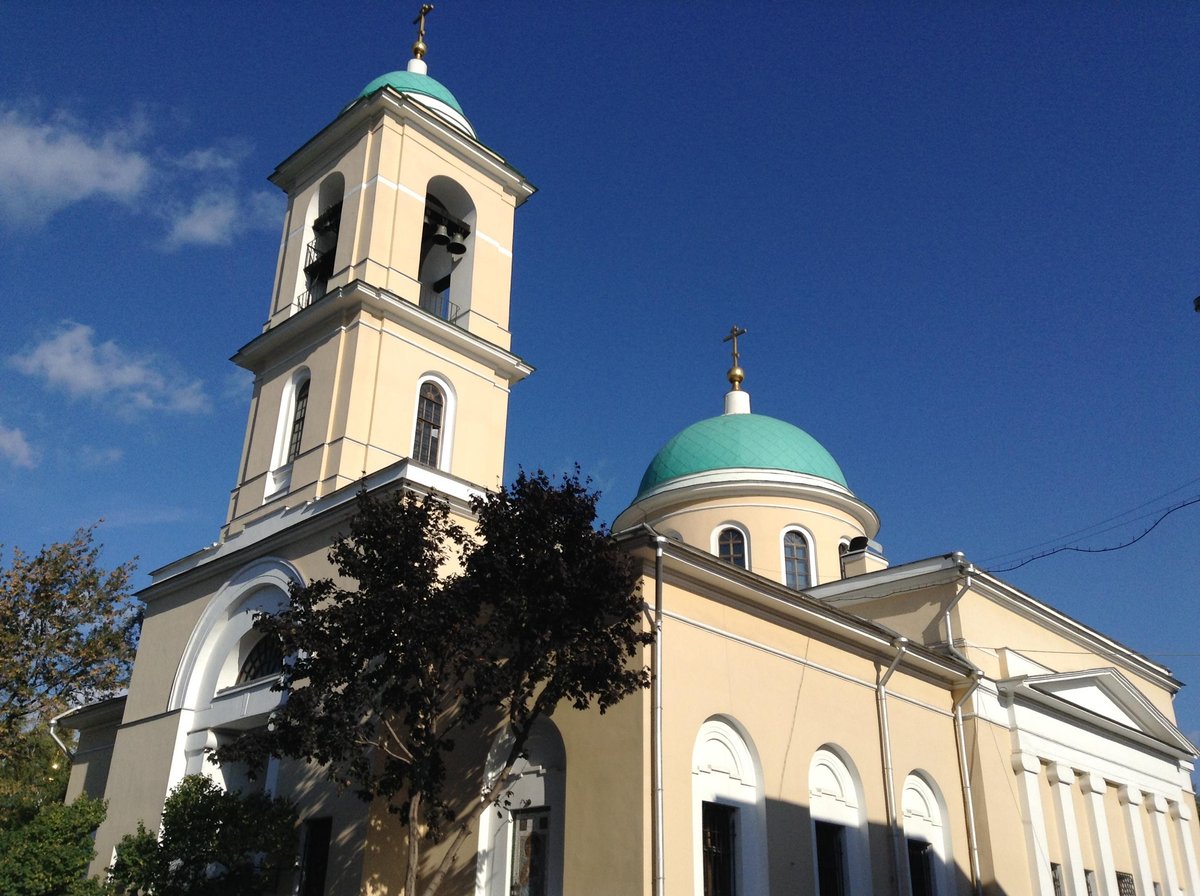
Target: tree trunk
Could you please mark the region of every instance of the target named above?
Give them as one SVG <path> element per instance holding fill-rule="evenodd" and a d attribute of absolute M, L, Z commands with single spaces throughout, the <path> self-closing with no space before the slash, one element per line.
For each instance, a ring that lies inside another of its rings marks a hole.
<path fill-rule="evenodd" d="M 417 896 L 417 875 L 420 845 L 419 841 L 420 837 L 419 822 L 420 794 L 413 794 L 411 798 L 408 815 L 408 863 L 405 887 L 405 896 Z"/>
<path fill-rule="evenodd" d="M 435 896 L 441 885 L 457 853 L 471 832 L 470 819 L 463 821 L 450 844 L 434 875 L 433 875 L 423 896 Z"/>

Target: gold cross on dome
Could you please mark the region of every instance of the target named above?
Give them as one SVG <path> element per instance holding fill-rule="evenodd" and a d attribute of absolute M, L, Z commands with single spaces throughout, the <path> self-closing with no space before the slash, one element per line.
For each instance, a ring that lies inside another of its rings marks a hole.
<path fill-rule="evenodd" d="M 434 4 L 426 3 L 420 7 L 419 15 L 414 19 L 412 24 L 418 25 L 418 35 L 412 49 L 413 54 L 415 59 L 422 59 L 427 51 L 427 46 L 424 41 L 425 35 L 425 19 L 428 14 L 434 10 Z"/>
<path fill-rule="evenodd" d="M 740 366 L 740 354 L 738 348 L 738 337 L 747 334 L 747 330 L 734 325 L 728 334 L 723 338 L 723 342 L 732 342 L 732 356 L 733 364 L 728 374 L 728 378 L 734 389 L 738 390 L 744 378 L 744 372 Z"/>

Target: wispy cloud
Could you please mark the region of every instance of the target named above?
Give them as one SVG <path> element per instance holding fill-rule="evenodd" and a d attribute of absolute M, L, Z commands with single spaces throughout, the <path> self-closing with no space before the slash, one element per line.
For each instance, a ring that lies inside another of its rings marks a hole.
<path fill-rule="evenodd" d="M 79 462 L 84 468 L 95 469 L 112 465 L 122 461 L 125 452 L 120 448 L 115 447 L 103 448 L 84 444 L 79 450 Z"/>
<path fill-rule="evenodd" d="M 15 467 L 31 469 L 37 466 L 33 450 L 21 429 L 9 428 L 0 423 L 0 457 Z"/>
<path fill-rule="evenodd" d="M 191 379 L 176 371 L 169 361 L 153 354 L 129 352 L 113 341 L 98 342 L 93 328 L 83 324 L 67 322 L 55 333 L 22 354 L 11 356 L 10 363 L 23 373 L 44 379 L 49 386 L 63 390 L 72 397 L 112 402 L 122 412 L 157 410 L 182 413 L 201 413 L 209 410 L 212 405 L 200 380 Z"/>
<path fill-rule="evenodd" d="M 122 128 L 94 129 L 66 115 L 41 117 L 19 111 L 0 109 L 0 228 L 44 224 L 57 213 L 78 202 L 96 198 L 124 204 L 166 224 L 163 248 L 174 249 L 184 245 L 230 245 L 241 233 L 277 227 L 284 207 L 280 196 L 261 190 L 250 191 L 239 188 L 240 168 L 250 153 L 250 146 L 235 140 L 174 152 L 154 147 L 149 115 L 137 115 Z"/>
<path fill-rule="evenodd" d="M 123 202 L 131 201 L 143 192 L 151 176 L 151 165 L 145 155 L 130 145 L 130 132 L 113 130 L 94 134 L 87 133 L 76 124 L 63 119 L 39 122 L 25 117 L 14 111 L 0 112 L 0 211 L 9 224 L 39 224 L 70 204 L 97 197 Z"/>
<path fill-rule="evenodd" d="M 171 229 L 166 241 L 167 248 L 175 248 L 187 244 L 210 245 L 228 245 L 237 236 L 247 231 L 275 225 L 282 211 L 282 204 L 273 195 L 260 191 L 248 197 L 241 196 L 231 189 L 205 192 L 198 196 L 187 206 L 171 217 Z"/>

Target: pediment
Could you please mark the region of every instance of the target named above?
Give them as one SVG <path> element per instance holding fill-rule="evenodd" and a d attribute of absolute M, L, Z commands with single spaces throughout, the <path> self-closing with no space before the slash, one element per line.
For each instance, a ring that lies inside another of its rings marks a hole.
<path fill-rule="evenodd" d="M 1074 672 L 1024 676 L 1009 680 L 1011 689 L 1016 693 L 1040 697 L 1036 702 L 1053 704 L 1072 715 L 1111 729 L 1114 724 L 1190 756 L 1197 756 L 1197 747 L 1121 673 L 1111 667 Z"/>

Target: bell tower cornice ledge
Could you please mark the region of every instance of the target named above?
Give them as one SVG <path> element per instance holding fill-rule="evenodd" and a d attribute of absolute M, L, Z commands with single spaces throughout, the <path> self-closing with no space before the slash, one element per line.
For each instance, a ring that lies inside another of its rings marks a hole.
<path fill-rule="evenodd" d="M 350 105 L 333 121 L 277 166 L 269 180 L 289 195 L 322 168 L 322 163 L 344 154 L 347 148 L 386 117 L 396 122 L 413 126 L 424 135 L 512 195 L 518 207 L 538 189 L 500 155 L 404 95 L 390 88 L 385 88 Z"/>
<path fill-rule="evenodd" d="M 360 310 L 366 310 L 394 322 L 492 370 L 511 385 L 530 375 L 535 369 L 513 353 L 427 312 L 411 302 L 389 291 L 356 280 L 333 290 L 311 305 L 279 324 L 268 329 L 236 352 L 230 359 L 237 365 L 256 374 L 262 373 L 299 346 L 311 340 L 315 333 L 329 332 L 331 326 L 339 327 Z"/>

